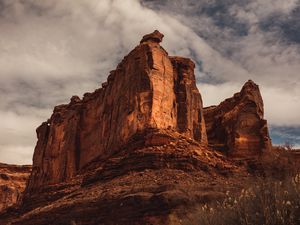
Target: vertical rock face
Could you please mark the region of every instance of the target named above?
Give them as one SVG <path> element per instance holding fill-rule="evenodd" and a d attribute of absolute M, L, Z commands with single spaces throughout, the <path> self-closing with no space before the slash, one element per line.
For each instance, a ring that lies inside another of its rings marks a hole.
<path fill-rule="evenodd" d="M 150 34 L 145 35 L 138 46 L 126 56 L 116 69 L 110 72 L 107 82 L 103 83 L 101 88 L 92 93 L 85 94 L 82 100 L 74 95 L 69 104 L 56 106 L 50 119 L 42 124 L 37 130 L 38 141 L 35 150 L 33 160 L 33 169 L 28 186 L 28 190 L 32 190 L 42 185 L 63 181 L 71 177 L 93 160 L 106 158 L 117 151 L 137 132 L 148 128 L 167 129 L 172 128 L 202 143 L 207 143 L 203 113 L 201 96 L 196 86 L 194 71 L 194 63 L 188 59 L 176 57 L 169 57 L 166 51 L 160 46 L 163 36 L 158 30 Z"/>
<path fill-rule="evenodd" d="M 254 156 L 262 153 L 262 151 L 270 149 L 271 143 L 267 126 L 267 122 L 264 118 L 263 101 L 258 86 L 253 81 L 249 80 L 242 88 L 241 92 L 237 93 L 231 98 L 227 99 L 217 106 L 208 107 L 204 109 L 204 114 L 208 139 L 209 144 L 216 148 L 219 148 L 228 152 L 229 155 L 240 157 L 247 156 Z"/>
<path fill-rule="evenodd" d="M 21 166 L 4 164 L 0 163 L 0 212 L 10 206 L 16 203 L 20 198 L 25 188 L 26 182 L 29 176 L 31 170 L 31 166 Z"/>
<path fill-rule="evenodd" d="M 177 108 L 177 128 L 180 132 L 185 133 L 197 140 L 207 144 L 206 128 L 205 125 L 203 112 L 202 107 L 202 98 L 197 88 L 196 83 L 194 72 L 195 64 L 191 60 L 187 58 L 177 57 L 170 57 L 174 68 L 175 88 Z"/>

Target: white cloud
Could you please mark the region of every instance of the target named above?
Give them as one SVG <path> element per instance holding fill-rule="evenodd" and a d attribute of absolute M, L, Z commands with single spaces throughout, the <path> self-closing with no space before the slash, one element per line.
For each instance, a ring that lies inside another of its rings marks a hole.
<path fill-rule="evenodd" d="M 248 11 L 255 12 L 255 13 L 260 19 L 269 15 L 273 13 L 288 13 L 296 7 L 299 2 L 298 0 L 284 0 L 286 1 L 278 0 L 262 0 L 264 1 L 258 0 L 254 0 L 256 1 L 250 1 L 248 5 L 246 6 L 245 11 Z"/>
<path fill-rule="evenodd" d="M 203 101 L 203 103 L 205 107 L 219 104 L 227 98 L 229 98 L 233 96 L 233 94 L 239 92 L 241 89 L 243 84 L 241 83 L 227 82 L 229 83 L 215 84 L 198 84 L 197 86 L 201 93 Z"/>
<path fill-rule="evenodd" d="M 299 115 L 300 109 L 300 93 L 299 89 L 295 90 L 290 90 L 283 88 L 269 87 L 265 87 L 261 86 L 262 95 L 264 99 L 265 111 L 265 116 L 268 120 L 269 124 L 280 126 L 300 126 L 300 119 Z"/>
<path fill-rule="evenodd" d="M 299 4 L 299 0 L 284 0 L 286 1 L 278 0 L 251 0 L 253 1 L 248 1 L 246 4 L 241 7 L 241 5 L 233 4 L 229 9 L 230 14 L 235 17 L 243 21 L 245 21 L 251 24 L 252 25 L 254 25 L 264 19 L 273 14 L 279 13 L 280 14 L 288 14 Z"/>
<path fill-rule="evenodd" d="M 25 164 L 29 165 L 32 164 L 32 155 L 34 147 L 34 146 L 14 145 L 0 145 L 0 152 L 1 160 L 2 164 L 4 162 L 10 164 Z"/>

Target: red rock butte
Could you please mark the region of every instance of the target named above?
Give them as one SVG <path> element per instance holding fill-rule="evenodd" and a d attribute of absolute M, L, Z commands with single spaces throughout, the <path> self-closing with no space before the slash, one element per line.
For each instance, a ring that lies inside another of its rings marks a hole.
<path fill-rule="evenodd" d="M 86 93 L 81 100 L 78 96 L 73 96 L 68 104 L 56 106 L 51 117 L 37 128 L 37 144 L 34 151 L 32 171 L 29 178 L 22 198 L 18 197 L 24 188 L 24 179 L 19 192 L 6 195 L 2 209 L 17 202 L 14 207 L 0 213 L 0 224 L 131 224 L 181 224 L 181 220 L 174 221 L 174 215 L 185 215 L 198 205 L 225 198 L 225 190 L 239 191 L 253 177 L 248 170 L 255 168 L 253 173 L 262 172 L 260 155 L 271 152 L 271 141 L 269 137 L 267 124 L 263 114 L 263 102 L 258 86 L 252 81 L 246 82 L 241 91 L 217 106 L 203 108 L 201 95 L 196 85 L 194 70 L 195 65 L 191 59 L 176 56 L 172 58 L 160 45 L 164 36 L 157 30 L 152 33 L 145 35 L 138 46 L 134 48 L 110 74 L 100 88 L 91 93 Z M 22 177 L 28 177 L 28 170 L 22 172 Z M 11 182 L 4 181 L 6 186 L 14 187 Z"/>
<path fill-rule="evenodd" d="M 121 148 L 136 133 L 150 128 L 163 129 L 173 129 L 204 144 L 207 143 L 201 96 L 196 86 L 194 70 L 195 65 L 189 58 L 175 57 L 169 57 L 167 52 L 160 46 L 163 36 L 158 30 L 144 36 L 140 44 L 125 57 L 115 70 L 111 71 L 106 82 L 102 84 L 101 88 L 92 93 L 86 93 L 82 100 L 77 96 L 73 96 L 69 104 L 56 106 L 50 119 L 42 124 L 37 130 L 38 141 L 34 152 L 33 163 L 33 169 L 28 188 L 33 189 L 41 185 L 59 182 L 63 181 L 73 176 L 90 162 L 95 159 L 103 159 L 110 156 Z"/>
<path fill-rule="evenodd" d="M 33 163 L 33 169 L 27 189 L 34 189 L 39 186 L 64 181 L 71 177 L 95 159 L 99 160 L 107 158 L 120 150 L 134 134 L 150 128 L 161 129 L 172 129 L 205 145 L 210 144 L 237 155 L 257 154 L 263 150 L 267 149 L 270 143 L 266 122 L 263 118 L 263 102 L 257 85 L 251 81 L 247 82 L 240 93 L 216 106 L 203 109 L 202 99 L 196 84 L 194 71 L 195 65 L 193 61 L 187 58 L 179 57 L 170 57 L 160 45 L 164 35 L 157 30 L 144 36 L 138 46 L 125 57 L 115 70 L 111 71 L 106 82 L 102 84 L 102 88 L 98 89 L 92 93 L 86 93 L 82 99 L 76 96 L 72 97 L 69 104 L 56 106 L 50 119 L 43 123 L 37 130 L 38 141 L 34 152 Z"/>

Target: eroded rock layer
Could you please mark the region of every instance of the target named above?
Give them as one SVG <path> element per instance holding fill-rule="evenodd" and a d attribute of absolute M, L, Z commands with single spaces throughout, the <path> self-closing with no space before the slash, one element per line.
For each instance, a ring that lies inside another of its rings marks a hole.
<path fill-rule="evenodd" d="M 225 151 L 230 155 L 239 157 L 258 156 L 263 152 L 270 149 L 271 145 L 271 142 L 268 131 L 267 122 L 264 117 L 263 101 L 258 86 L 253 81 L 249 80 L 242 88 L 241 92 L 235 94 L 232 98 L 228 98 L 219 105 L 204 108 L 204 115 L 208 139 L 209 144 L 213 147 Z"/>
<path fill-rule="evenodd" d="M 63 225 L 78 224 L 87 225 L 112 224 L 137 225 L 146 224 L 165 225 L 182 224 L 180 216 L 186 217 L 187 213 L 200 204 L 208 203 L 214 201 L 220 201 L 226 196 L 225 191 L 237 192 L 250 176 L 246 167 L 234 164 L 223 155 L 210 149 L 185 135 L 169 129 L 148 129 L 134 135 L 123 149 L 103 162 L 97 161 L 90 164 L 77 175 L 66 181 L 41 187 L 37 190 L 26 195 L 22 206 L 4 214 L 0 214 L 0 224 L 29 225 L 59 224 Z"/>
<path fill-rule="evenodd" d="M 31 171 L 31 166 L 21 166 L 4 164 L 0 163 L 0 211 L 1 211 L 16 203 L 19 199 L 20 200 L 30 173 Z"/>
<path fill-rule="evenodd" d="M 74 96 L 69 104 L 56 106 L 50 119 L 42 124 L 37 130 L 38 141 L 34 152 L 33 163 L 33 169 L 28 187 L 29 191 L 42 185 L 55 183 L 63 181 L 73 176 L 92 161 L 104 159 L 117 152 L 137 131 L 141 131 L 147 128 L 166 129 L 174 129 L 202 143 L 207 142 L 203 116 L 201 96 L 196 86 L 194 71 L 194 63 L 188 59 L 177 57 L 170 58 L 167 53 L 160 45 L 163 35 L 157 31 L 151 34 L 145 35 L 138 46 L 125 57 L 115 70 L 111 71 L 107 81 L 103 83 L 101 88 L 92 93 L 85 94 L 82 100 L 78 97 Z"/>

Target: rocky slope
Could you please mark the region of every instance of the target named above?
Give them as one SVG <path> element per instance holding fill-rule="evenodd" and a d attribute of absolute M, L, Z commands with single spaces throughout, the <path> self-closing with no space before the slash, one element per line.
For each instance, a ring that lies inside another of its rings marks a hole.
<path fill-rule="evenodd" d="M 13 224 L 121 224 L 180 224 L 181 217 L 192 207 L 196 205 L 223 199 L 226 191 L 235 192 L 251 179 L 251 175 L 247 172 L 246 167 L 235 163 L 216 151 L 211 150 L 195 141 L 173 130 L 149 130 L 135 135 L 119 153 L 102 162 L 98 161 L 93 162 L 76 176 L 64 182 L 46 186 L 34 192 L 26 193 L 23 204 L 20 208 L 10 210 L 0 217 L 4 223 L 9 222 Z"/>
<path fill-rule="evenodd" d="M 21 166 L 4 164 L 0 163 L 0 211 L 1 211 L 16 203 L 20 198 L 25 188 L 25 186 L 31 171 L 31 166 Z"/>
<path fill-rule="evenodd" d="M 34 152 L 32 172 L 21 203 L 15 207 L 9 208 L 0 215 L 0 224 L 176 224 L 180 224 L 181 218 L 189 210 L 197 205 L 224 198 L 226 191 L 236 192 L 245 185 L 255 176 L 246 159 L 241 158 L 261 154 L 270 142 L 266 122 L 263 118 L 263 106 L 258 87 L 251 81 L 247 82 L 241 92 L 217 106 L 203 109 L 201 96 L 196 85 L 194 70 L 195 65 L 190 59 L 179 57 L 172 57 L 160 46 L 163 36 L 160 32 L 156 31 L 143 37 L 139 45 L 125 57 L 115 70 L 111 71 L 107 81 L 95 92 L 85 94 L 83 98 L 73 96 L 69 104 L 56 106 L 50 119 L 43 123 L 37 130 L 38 141 Z M 215 150 L 216 146 L 228 149 L 229 155 Z"/>

